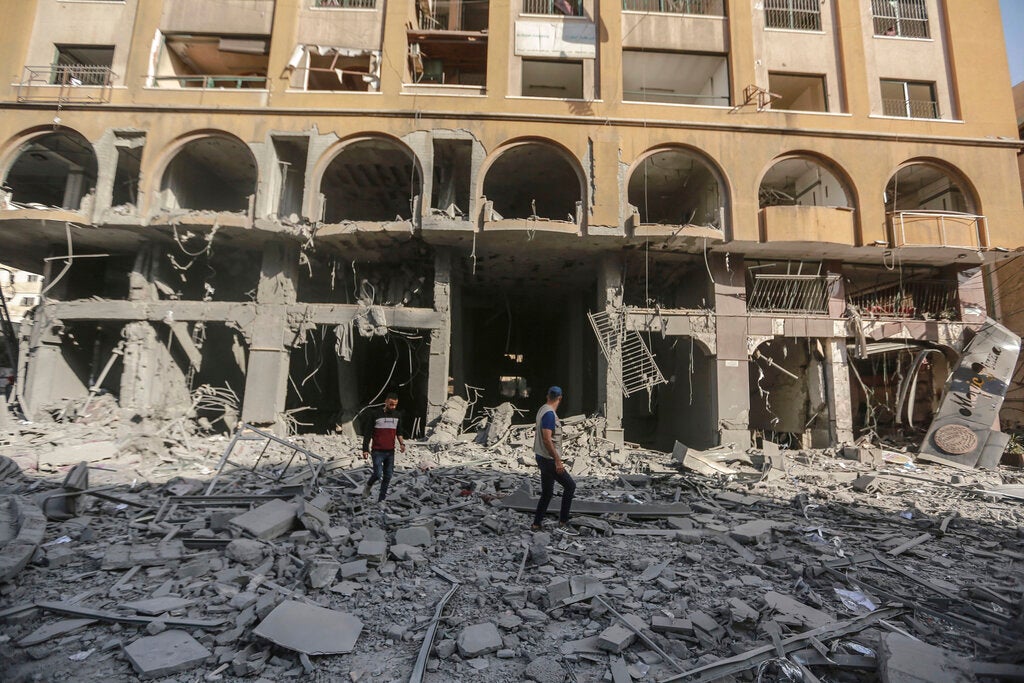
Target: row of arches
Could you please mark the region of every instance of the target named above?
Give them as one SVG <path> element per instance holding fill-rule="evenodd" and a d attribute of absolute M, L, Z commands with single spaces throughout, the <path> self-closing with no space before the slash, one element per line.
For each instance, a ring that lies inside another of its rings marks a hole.
<path fill-rule="evenodd" d="M 313 183 L 306 183 L 306 148 L 276 158 L 280 179 L 268 213 L 298 213 L 304 191 L 319 192 L 319 219 L 325 222 L 410 220 L 418 213 L 417 199 L 424 194 L 424 175 L 420 157 L 403 141 L 375 133 L 337 142 L 311 168 Z M 477 169 L 470 168 L 472 154 L 461 154 L 458 145 L 440 148 L 435 141 L 430 208 L 445 209 L 454 204 L 461 215 L 468 213 L 470 196 L 483 196 L 493 204 L 493 218 L 537 218 L 573 221 L 585 197 L 587 184 L 582 164 L 570 151 L 548 139 L 525 139 L 507 143 L 486 157 Z M 730 190 L 724 170 L 704 152 L 680 145 L 662 145 L 646 151 L 630 166 L 622 199 L 640 224 L 725 226 Z M 260 165 L 251 147 L 231 134 L 215 131 L 189 136 L 171 150 L 160 174 L 158 208 L 218 211 L 246 211 L 262 179 Z M 78 210 L 84 197 L 95 189 L 99 175 L 96 151 L 88 140 L 70 128 L 35 134 L 22 143 L 7 164 L 4 182 L 16 203 Z M 758 189 L 758 207 L 785 205 L 857 208 L 858 201 L 852 180 L 838 164 L 815 153 L 798 152 L 777 156 L 763 173 Z M 964 175 L 946 163 L 930 160 L 909 160 L 894 171 L 882 193 L 887 211 L 932 210 L 980 214 L 979 203 Z M 120 155 L 114 181 L 112 205 L 137 203 L 141 150 L 123 169 Z M 292 201 L 285 197 L 291 186 Z"/>

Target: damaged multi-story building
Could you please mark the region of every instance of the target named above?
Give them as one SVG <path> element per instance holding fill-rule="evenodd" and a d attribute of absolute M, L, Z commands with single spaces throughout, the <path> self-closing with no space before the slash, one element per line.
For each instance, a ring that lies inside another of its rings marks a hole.
<path fill-rule="evenodd" d="M 138 414 L 171 417 L 191 411 L 207 419 L 327 431 L 394 388 L 418 431 L 441 414 L 449 395 L 469 396 L 482 406 L 536 407 L 549 384 L 565 387 L 565 412 L 603 415 L 606 439 L 669 450 L 676 439 L 697 448 L 762 436 L 812 447 L 848 442 L 862 433 L 926 428 L 966 337 L 991 313 L 990 271 L 1003 252 L 1021 245 L 1022 206 L 1016 170 L 1018 144 L 997 0 L 513 0 L 510 4 L 477 0 L 26 0 L 6 7 L 0 101 L 0 261 L 45 275 L 44 301 L 20 330 L 21 399 L 29 414 L 102 390 Z"/>

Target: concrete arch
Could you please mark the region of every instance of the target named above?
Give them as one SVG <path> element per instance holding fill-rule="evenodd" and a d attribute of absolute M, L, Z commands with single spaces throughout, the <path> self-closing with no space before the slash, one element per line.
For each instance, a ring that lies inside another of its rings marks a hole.
<path fill-rule="evenodd" d="M 95 190 L 98 177 L 98 161 L 94 145 L 77 130 L 61 126 L 55 128 L 52 124 L 26 130 L 9 141 L 3 155 L 3 182 L 12 189 L 12 201 L 24 203 L 35 203 L 77 211 L 81 209 L 83 198 Z"/>
<path fill-rule="evenodd" d="M 722 230 L 726 230 L 731 218 L 732 187 L 728 177 L 721 164 L 701 149 L 681 143 L 666 143 L 649 148 L 637 157 L 628 169 L 624 201 L 640 208 L 640 222 L 663 222 L 648 220 L 652 217 L 644 213 L 643 208 L 631 200 L 631 192 L 634 175 L 644 168 L 645 163 L 659 155 L 676 153 L 688 155 L 701 163 L 707 171 L 709 175 L 717 184 L 717 202 L 722 214 L 713 221 L 706 221 L 698 224 L 714 225 Z M 700 219 L 696 215 L 691 221 Z M 689 185 L 686 181 L 684 188 Z"/>
<path fill-rule="evenodd" d="M 773 158 L 761 171 L 756 189 L 760 209 L 773 203 L 765 201 L 766 182 L 791 187 L 798 193 L 802 190 L 800 177 L 787 177 L 781 180 L 773 179 L 772 174 L 786 171 L 779 165 L 802 161 L 816 166 L 831 175 L 838 187 L 843 192 L 842 203 L 837 202 L 837 198 L 829 192 L 827 197 L 824 190 L 813 198 L 810 205 L 827 206 L 842 206 L 857 210 L 860 205 L 858 188 L 850 175 L 842 165 L 832 158 L 813 151 L 800 149 L 789 151 Z M 775 204 L 808 204 L 794 194 L 793 201 L 779 201 Z M 831 185 L 823 184 L 824 188 L 831 190 Z M 823 183 L 823 179 L 819 175 L 818 182 Z"/>
<path fill-rule="evenodd" d="M 586 205 L 586 176 L 581 162 L 569 149 L 555 141 L 540 137 L 523 137 L 504 142 L 488 155 L 481 166 L 478 183 L 478 196 L 483 196 L 493 203 L 494 210 L 505 218 L 528 218 L 535 212 L 537 216 L 562 221 L 573 215 L 578 222 L 577 207 Z M 514 173 L 517 168 L 540 165 L 543 161 L 557 161 L 565 163 L 562 168 L 546 166 L 543 173 L 528 174 Z M 490 175 L 497 169 L 504 169 L 520 183 L 506 183 L 504 187 L 496 185 L 502 181 Z M 573 175 L 577 182 L 578 194 L 558 192 L 559 184 L 571 183 Z"/>
<path fill-rule="evenodd" d="M 315 215 L 329 224 L 343 220 L 394 221 L 398 215 L 403 220 L 417 220 L 423 191 L 423 162 L 406 142 L 388 134 L 372 132 L 357 134 L 340 139 L 325 150 L 315 164 L 307 191 L 321 198 Z M 337 166 L 347 154 L 350 158 L 352 169 Z M 333 184 L 331 195 L 325 192 L 324 182 Z M 402 196 L 407 187 L 409 193 L 407 198 Z M 410 161 L 407 166 L 403 159 Z"/>
<path fill-rule="evenodd" d="M 944 160 L 932 157 L 914 157 L 901 163 L 889 174 L 885 189 L 885 202 L 887 211 L 900 210 L 899 181 L 901 174 L 905 176 L 908 170 L 919 166 L 925 171 L 931 171 L 932 173 L 917 174 L 917 178 L 907 180 L 915 191 L 925 190 L 928 186 L 940 181 L 940 176 L 929 180 L 929 175 L 942 174 L 959 190 L 965 205 L 960 209 L 951 207 L 947 210 L 983 215 L 979 192 L 967 175 L 954 165 Z M 918 197 L 920 203 L 928 204 L 930 197 Z M 890 192 L 890 188 L 895 188 L 896 192 Z M 952 198 L 955 204 L 956 199 Z"/>
<path fill-rule="evenodd" d="M 219 211 L 248 211 L 249 197 L 256 194 L 262 176 L 259 162 L 250 145 L 231 133 L 215 129 L 205 129 L 190 132 L 177 138 L 160 153 L 153 178 L 159 178 L 159 187 L 149 188 L 158 194 L 156 204 L 158 208 Z"/>

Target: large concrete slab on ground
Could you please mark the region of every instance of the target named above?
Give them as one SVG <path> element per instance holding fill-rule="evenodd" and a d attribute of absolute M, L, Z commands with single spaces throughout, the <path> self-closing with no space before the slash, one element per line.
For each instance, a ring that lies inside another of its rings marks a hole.
<path fill-rule="evenodd" d="M 125 653 L 141 679 L 157 678 L 193 668 L 211 656 L 211 652 L 185 631 L 177 630 L 168 630 L 157 635 L 140 638 L 124 648 Z"/>
<path fill-rule="evenodd" d="M 363 627 L 362 622 L 351 614 L 294 601 L 285 601 L 276 607 L 254 630 L 255 634 L 285 648 L 309 655 L 343 654 L 352 651 Z"/>

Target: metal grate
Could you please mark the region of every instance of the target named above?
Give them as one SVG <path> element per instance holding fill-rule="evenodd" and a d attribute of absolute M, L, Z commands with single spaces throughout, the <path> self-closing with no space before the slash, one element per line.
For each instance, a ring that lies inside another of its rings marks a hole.
<path fill-rule="evenodd" d="M 622 0 L 622 10 L 627 11 L 668 13 L 713 16 L 724 16 L 724 5 L 723 0 Z"/>
<path fill-rule="evenodd" d="M 910 38 L 930 38 L 926 0 L 872 0 L 872 11 L 874 34 L 878 36 L 886 36 Z"/>
<path fill-rule="evenodd" d="M 774 312 L 791 313 L 827 314 L 831 291 L 839 279 L 839 275 L 791 275 L 757 274 L 754 279 L 754 286 L 748 302 L 748 311 L 770 313 Z"/>
<path fill-rule="evenodd" d="M 557 15 L 570 16 L 584 16 L 583 0 L 523 0 L 523 14 Z"/>
<path fill-rule="evenodd" d="M 883 99 L 883 114 L 887 116 L 928 119 L 940 119 L 938 102 L 925 100 Z"/>
<path fill-rule="evenodd" d="M 339 8 L 362 9 L 374 9 L 376 6 L 376 0 L 315 0 L 315 7 L 322 8 Z"/>
<path fill-rule="evenodd" d="M 587 314 L 603 354 L 608 363 L 609 368 L 626 397 L 638 392 L 649 389 L 667 381 L 659 369 L 653 356 L 639 332 L 627 328 L 626 323 L 626 309 Z"/>
<path fill-rule="evenodd" d="M 113 80 L 116 76 L 109 67 L 81 65 L 51 65 L 37 67 L 25 66 L 22 81 L 18 84 L 17 101 L 22 102 L 30 101 L 100 103 L 110 102 Z"/>
<path fill-rule="evenodd" d="M 770 28 L 811 31 L 821 31 L 821 13 L 819 0 L 765 0 L 764 6 L 766 27 Z"/>
<path fill-rule="evenodd" d="M 931 320 L 958 320 L 960 316 L 957 283 L 945 281 L 916 280 L 911 282 L 907 282 L 872 288 L 849 295 L 847 301 L 864 318 L 911 318 Z"/>

